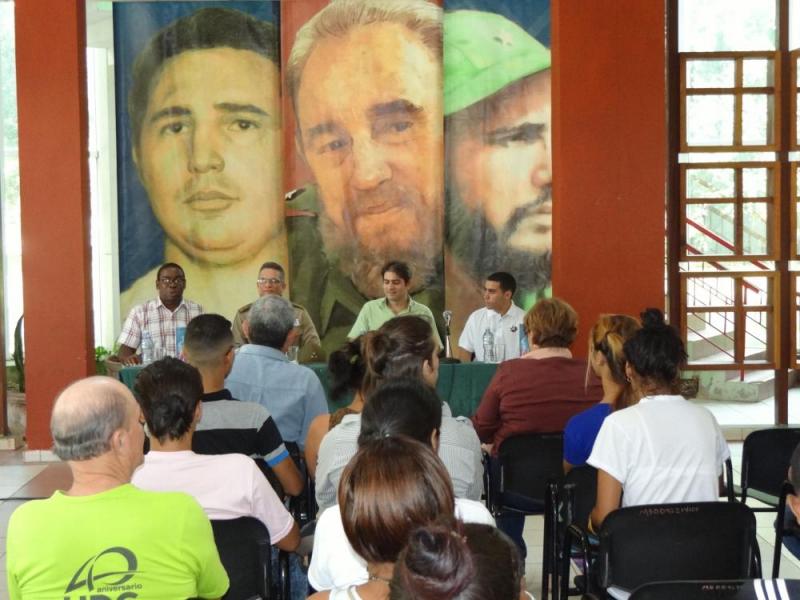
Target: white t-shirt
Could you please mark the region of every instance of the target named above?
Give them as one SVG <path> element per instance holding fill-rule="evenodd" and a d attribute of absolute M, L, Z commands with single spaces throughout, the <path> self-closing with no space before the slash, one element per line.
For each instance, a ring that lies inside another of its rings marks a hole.
<path fill-rule="evenodd" d="M 133 473 L 132 484 L 141 489 L 152 491 L 178 491 L 186 493 L 195 498 L 210 519 L 219 520 L 233 519 L 245 516 L 255 517 L 264 523 L 269 533 L 271 544 L 275 544 L 289 534 L 295 522 L 252 459 L 241 454 L 200 455 L 190 451 L 167 452 L 151 451 L 145 457 L 144 463 Z"/>
<path fill-rule="evenodd" d="M 319 591 L 337 588 L 342 589 L 368 582 L 366 563 L 352 548 L 345 534 L 339 507 L 335 505 L 323 511 L 317 520 L 311 562 L 308 573 L 308 580 L 312 587 Z M 465 499 L 455 498 L 455 516 L 464 522 L 496 526 L 493 517 L 482 503 Z"/>
<path fill-rule="evenodd" d="M 483 334 L 487 328 L 492 331 L 496 346 L 502 339 L 505 349 L 505 356 L 503 360 L 507 360 L 520 357 L 520 331 L 523 326 L 525 312 L 512 302 L 508 311 L 502 316 L 498 313 L 485 307 L 475 311 L 469 316 L 459 339 L 458 346 L 475 354 L 475 361 L 484 361 Z"/>
<path fill-rule="evenodd" d="M 709 411 L 686 400 L 682 396 L 663 395 L 643 398 L 637 405 L 610 414 L 604 421 L 587 462 L 598 469 L 602 469 L 623 485 L 623 493 L 622 507 L 648 504 L 714 501 L 719 499 L 718 479 L 724 462 L 731 454 L 717 422 Z"/>

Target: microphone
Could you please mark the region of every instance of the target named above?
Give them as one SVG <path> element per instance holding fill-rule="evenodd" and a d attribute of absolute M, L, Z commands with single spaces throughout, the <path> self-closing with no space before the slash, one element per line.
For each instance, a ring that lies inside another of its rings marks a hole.
<path fill-rule="evenodd" d="M 442 314 L 444 320 L 445 326 L 445 357 L 452 358 L 452 352 L 450 340 L 450 324 L 454 313 L 450 310 L 444 310 Z"/>

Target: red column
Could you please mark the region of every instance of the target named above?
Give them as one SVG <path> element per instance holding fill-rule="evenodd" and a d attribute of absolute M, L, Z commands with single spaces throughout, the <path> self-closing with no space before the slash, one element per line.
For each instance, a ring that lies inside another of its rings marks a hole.
<path fill-rule="evenodd" d="M 599 314 L 616 312 L 637 315 L 645 306 L 664 307 L 665 203 L 667 172 L 666 89 L 666 10 L 663 2 L 634 0 L 596 1 L 552 0 L 553 49 L 553 165 L 554 169 L 553 292 L 571 303 L 580 316 L 580 328 L 574 351 L 585 356 L 588 332 Z"/>
<path fill-rule="evenodd" d="M 35 0 L 16 0 L 15 7 L 21 210 L 26 358 L 27 442 L 30 450 L 50 448 L 49 421 L 52 403 L 57 393 L 70 382 L 94 372 L 89 206 L 88 142 L 85 41 L 86 31 L 84 0 L 60 0 L 54 3 Z"/>

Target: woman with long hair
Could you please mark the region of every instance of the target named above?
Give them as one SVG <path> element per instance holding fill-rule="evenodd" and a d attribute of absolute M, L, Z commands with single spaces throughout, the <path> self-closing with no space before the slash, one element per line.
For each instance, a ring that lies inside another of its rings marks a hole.
<path fill-rule="evenodd" d="M 674 328 L 666 324 L 661 310 L 650 308 L 641 313 L 642 327 L 622 346 L 627 360 L 625 371 L 630 383 L 635 404 L 609 415 L 602 425 L 587 463 L 598 469 L 597 500 L 591 519 L 593 526 L 600 527 L 607 514 L 621 506 L 690 502 L 716 501 L 719 497 L 719 480 L 724 462 L 730 455 L 727 444 L 713 415 L 706 409 L 690 402 L 677 393 L 679 373 L 687 358 L 682 339 Z"/>
<path fill-rule="evenodd" d="M 361 411 L 371 395 L 384 382 L 393 378 L 416 379 L 435 388 L 438 372 L 437 347 L 432 337 L 432 329 L 426 320 L 415 316 L 401 316 L 388 321 L 376 331 L 366 333 L 360 339 L 360 347 L 357 354 L 353 341 L 340 351 L 350 356 L 345 362 L 334 353 L 331 364 L 348 364 L 352 370 L 343 367 L 341 379 L 347 380 L 352 387 L 358 386 L 356 398 L 349 408 L 352 412 L 343 416 L 340 422 L 325 433 L 318 445 L 319 450 L 306 456 L 310 466 L 315 459 L 315 485 L 316 497 L 320 511 L 336 503 L 336 492 L 342 470 L 356 451 L 361 424 Z M 477 435 L 469 423 L 452 418 L 449 407 L 444 403 L 439 454 L 452 478 L 456 496 L 478 500 L 482 491 L 482 456 Z"/>
<path fill-rule="evenodd" d="M 590 332 L 587 371 L 587 384 L 591 373 L 600 378 L 603 390 L 602 401 L 570 418 L 564 430 L 564 469 L 567 473 L 572 467 L 584 465 L 589 456 L 597 434 L 605 418 L 615 410 L 621 409 L 633 404 L 632 390 L 625 374 L 626 359 L 623 348 L 624 343 L 640 328 L 640 323 L 634 318 L 627 315 L 616 314 L 601 316 Z"/>

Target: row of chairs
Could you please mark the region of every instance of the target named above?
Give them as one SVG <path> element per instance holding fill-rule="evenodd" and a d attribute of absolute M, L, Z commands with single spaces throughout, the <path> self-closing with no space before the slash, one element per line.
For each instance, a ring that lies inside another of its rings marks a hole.
<path fill-rule="evenodd" d="M 760 577 L 761 571 L 753 511 L 744 504 L 749 497 L 765 503 L 769 507 L 754 509 L 779 511 L 772 576 L 778 578 L 786 494 L 794 492 L 785 480 L 791 454 L 800 441 L 800 428 L 774 428 L 750 433 L 743 446 L 741 486 L 735 491 L 730 459 L 725 466 L 726 495 L 730 503 L 711 503 L 707 506 L 683 505 L 664 508 L 666 539 L 646 531 L 657 525 L 653 512 L 640 514 L 643 509 L 639 506 L 617 511 L 607 519 L 608 527 L 621 527 L 624 542 L 620 546 L 632 549 L 634 556 L 625 558 L 626 565 L 637 564 L 634 559 L 644 556 L 640 544 L 650 551 L 666 550 L 665 559 L 649 559 L 656 570 L 637 569 L 640 578 L 628 579 L 626 570 L 613 569 L 615 557 L 624 556 L 613 552 L 612 540 L 620 539 L 619 530 L 610 532 L 596 548 L 600 569 L 593 571 L 587 561 L 587 574 L 582 580 L 588 584 L 595 578 L 604 588 L 617 583 L 629 590 L 670 573 L 678 579 L 730 579 Z M 485 486 L 487 507 L 496 516 L 509 513 L 544 515 L 541 598 L 564 598 L 579 590 L 569 588 L 569 565 L 572 546 L 585 546 L 583 556 L 588 556 L 588 541 L 578 524 L 584 525 L 595 502 L 596 486 L 596 471 L 590 467 L 575 468 L 565 477 L 562 470 L 563 440 L 561 433 L 518 435 L 505 440 L 498 450 L 498 460 L 486 472 Z M 723 527 L 728 519 L 735 519 L 737 545 L 729 545 L 731 532 L 723 532 L 714 537 L 712 529 L 701 524 L 716 522 L 714 511 L 726 516 L 718 521 Z M 697 552 L 699 557 L 717 557 L 714 561 L 718 568 L 690 555 L 685 565 L 679 561 L 672 563 L 672 558 L 686 555 L 675 548 Z M 705 540 L 726 540 L 727 548 L 736 548 L 735 554 L 724 550 L 705 551 Z M 645 534 L 638 540 L 624 538 L 640 517 Z M 686 524 L 688 535 L 682 542 L 675 541 L 679 523 Z M 630 519 L 625 526 L 616 525 L 618 519 Z M 664 569 L 665 560 L 675 569 Z M 734 503 L 738 490 L 740 502 Z"/>

